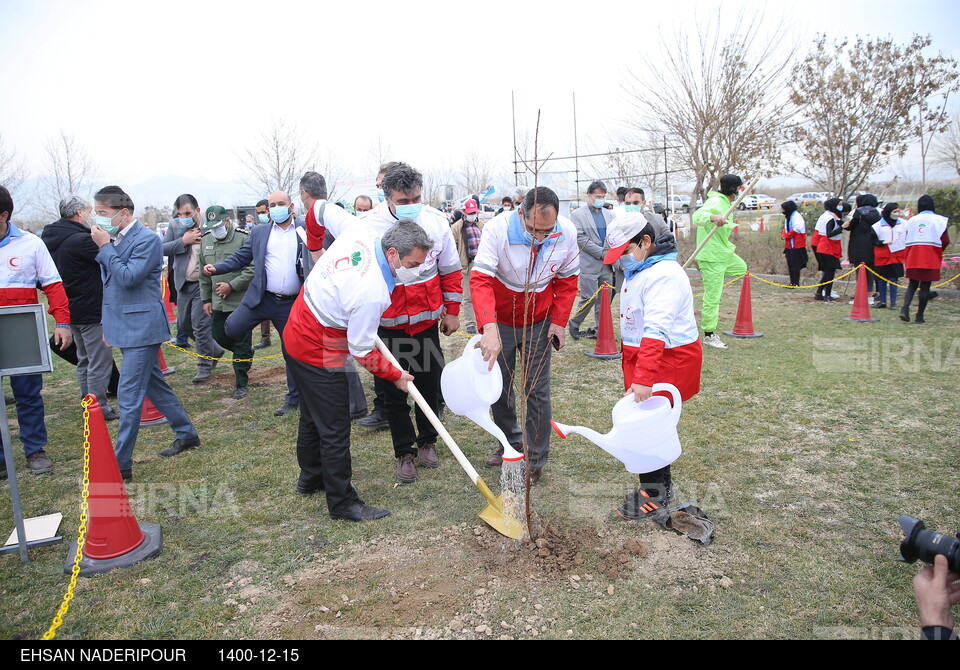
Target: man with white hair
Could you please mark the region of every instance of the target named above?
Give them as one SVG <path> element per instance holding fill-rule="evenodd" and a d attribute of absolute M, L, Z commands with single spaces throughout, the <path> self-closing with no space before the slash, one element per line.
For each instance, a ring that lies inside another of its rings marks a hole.
<path fill-rule="evenodd" d="M 77 355 L 77 374 L 81 397 L 90 394 L 96 396 L 106 421 L 114 420 L 120 417 L 107 403 L 106 393 L 114 366 L 113 349 L 104 343 L 101 321 L 103 286 L 100 275 L 100 266 L 96 259 L 99 249 L 90 236 L 89 222 L 92 215 L 92 206 L 80 196 L 72 195 L 59 202 L 60 219 L 44 228 L 42 238 L 60 273 L 69 303 L 70 324 Z"/>

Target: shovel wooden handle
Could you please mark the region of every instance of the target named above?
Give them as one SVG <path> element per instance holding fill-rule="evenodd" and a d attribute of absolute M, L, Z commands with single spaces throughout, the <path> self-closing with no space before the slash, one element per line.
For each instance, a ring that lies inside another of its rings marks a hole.
<path fill-rule="evenodd" d="M 409 394 L 417 404 L 441 437 L 448 448 L 490 505 L 500 509 L 500 503 L 480 477 L 476 470 L 465 456 L 454 440 L 418 390 L 413 382 L 408 382 L 407 385 Z M 393 365 L 399 369 L 403 370 L 399 363 L 379 337 L 376 337 L 376 346 L 382 355 Z"/>
<path fill-rule="evenodd" d="M 759 176 L 753 179 L 747 187 L 741 192 L 739 196 L 731 205 L 723 217 L 725 219 L 731 215 L 736 209 L 747 194 L 751 192 L 758 182 L 760 178 Z M 713 228 L 704 239 L 696 248 L 690 257 L 683 263 L 682 267 L 686 269 L 721 226 L 714 225 Z M 692 214 L 691 216 L 691 225 L 692 223 Z"/>

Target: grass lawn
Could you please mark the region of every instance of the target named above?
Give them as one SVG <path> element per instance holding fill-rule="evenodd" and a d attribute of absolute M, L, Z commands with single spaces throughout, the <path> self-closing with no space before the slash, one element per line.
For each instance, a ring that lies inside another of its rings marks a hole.
<path fill-rule="evenodd" d="M 165 546 L 160 558 L 80 581 L 59 639 L 264 639 L 388 637 L 731 638 L 917 637 L 917 620 L 910 582 L 918 567 L 897 564 L 901 512 L 922 518 L 930 529 L 952 535 L 960 525 L 960 457 L 956 430 L 960 407 L 960 303 L 942 298 L 930 304 L 926 325 L 903 324 L 892 310 L 875 310 L 879 323 L 850 323 L 847 302 L 814 303 L 811 289 L 794 292 L 753 282 L 753 310 L 760 339 L 727 340 L 729 351 L 705 350 L 702 392 L 685 405 L 679 429 L 684 452 L 673 468 L 679 499 L 698 499 L 717 526 L 715 542 L 707 548 L 651 524 L 614 520 L 609 514 L 636 481 L 617 461 L 583 438 L 553 439 L 550 462 L 533 493 L 534 507 L 551 528 L 545 548 L 521 547 L 494 532 L 476 517 L 484 501 L 444 448 L 439 470 L 421 470 L 417 484 L 397 485 L 389 433 L 353 428 L 354 484 L 366 502 L 394 511 L 388 519 L 363 525 L 329 521 L 324 499 L 295 494 L 297 415 L 272 416 L 282 400 L 284 380 L 279 359 L 254 365 L 248 399 L 231 400 L 232 373 L 220 365 L 211 383 L 192 386 L 193 359 L 165 347 L 166 362 L 179 368 L 169 379 L 198 427 L 203 446 L 168 460 L 156 455 L 174 439 L 167 426 L 141 428 L 130 500 L 139 520 L 163 525 Z M 73 369 L 58 360 L 44 391 L 54 474 L 29 475 L 15 438 L 22 499 L 27 517 L 62 511 L 67 542 L 76 537 L 82 467 L 81 415 Z M 66 544 L 33 550 L 28 565 L 12 554 L 0 559 L 0 638 L 38 638 L 47 628 L 65 589 Z M 558 421 L 609 430 L 611 408 L 622 392 L 619 361 L 596 361 L 583 355 L 595 342 L 581 339 L 553 356 L 553 412 Z M 481 467 L 495 441 L 463 418 L 447 415 L 447 427 L 494 491 L 499 489 L 499 472 Z M 724 294 L 720 329 L 731 329 L 740 291 L 737 283 Z M 14 527 L 9 504 L 0 510 L 2 533 Z M 456 356 L 467 339 L 455 336 L 446 346 Z"/>

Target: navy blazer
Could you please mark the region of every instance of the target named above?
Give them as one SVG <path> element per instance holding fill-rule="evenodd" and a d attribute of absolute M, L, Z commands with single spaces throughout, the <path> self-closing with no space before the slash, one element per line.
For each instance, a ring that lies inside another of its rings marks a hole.
<path fill-rule="evenodd" d="M 253 310 L 262 301 L 267 285 L 265 262 L 267 243 L 274 224 L 272 223 L 255 226 L 243 246 L 231 256 L 223 261 L 214 265 L 218 275 L 241 270 L 254 262 L 254 276 L 249 285 L 241 304 Z M 304 239 L 298 233 L 298 261 L 310 258 Z M 298 228 L 304 228 L 304 222 L 297 220 L 294 225 Z M 303 272 L 298 268 L 301 285 L 303 281 Z"/>
<path fill-rule="evenodd" d="M 111 242 L 101 247 L 96 258 L 101 267 L 101 276 L 104 284 L 102 314 L 103 337 L 110 345 L 122 348 L 146 346 L 161 343 L 171 338 L 166 313 L 161 297 L 162 247 L 159 237 L 152 231 L 135 220 L 116 246 Z"/>

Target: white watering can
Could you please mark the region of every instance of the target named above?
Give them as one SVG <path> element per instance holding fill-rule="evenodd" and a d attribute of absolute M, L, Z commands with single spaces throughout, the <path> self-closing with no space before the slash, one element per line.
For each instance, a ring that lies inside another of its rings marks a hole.
<path fill-rule="evenodd" d="M 469 340 L 460 357 L 445 366 L 441 376 L 441 384 L 443 396 L 446 406 L 456 414 L 465 416 L 497 438 L 504 447 L 503 459 L 507 461 L 517 461 L 522 459 L 523 455 L 515 450 L 508 442 L 504 433 L 493 421 L 490 416 L 490 407 L 501 397 L 503 390 L 502 374 L 498 365 L 494 365 L 492 370 L 488 370 L 489 364 L 483 358 L 481 350 L 476 347 L 482 336 L 476 335 Z"/>
<path fill-rule="evenodd" d="M 673 398 L 673 408 L 668 398 L 661 396 L 653 396 L 641 403 L 636 402 L 632 393 L 623 397 L 617 402 L 612 411 L 613 427 L 607 434 L 600 434 L 586 427 L 566 425 L 551 421 L 554 430 L 562 439 L 574 433 L 584 436 L 625 464 L 627 471 L 636 474 L 652 472 L 672 463 L 681 455 L 681 448 L 676 428 L 682 409 L 680 393 L 673 384 L 657 383 L 652 386 L 652 392 L 669 391 Z"/>

